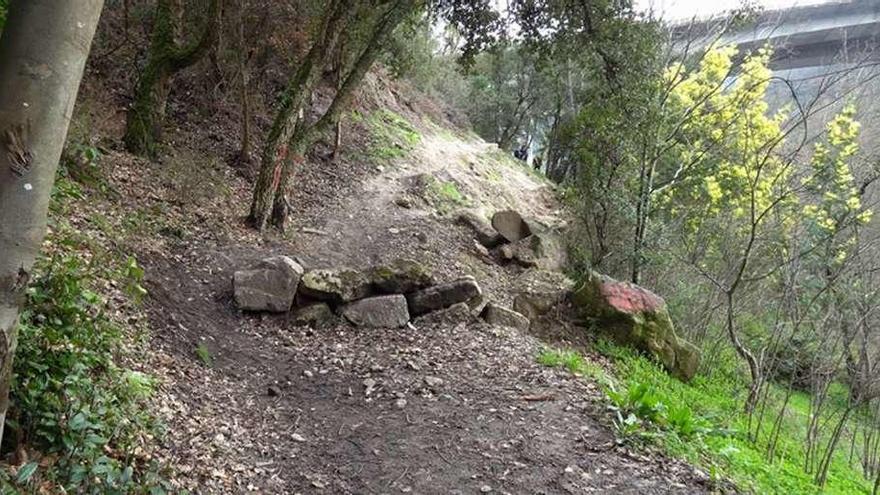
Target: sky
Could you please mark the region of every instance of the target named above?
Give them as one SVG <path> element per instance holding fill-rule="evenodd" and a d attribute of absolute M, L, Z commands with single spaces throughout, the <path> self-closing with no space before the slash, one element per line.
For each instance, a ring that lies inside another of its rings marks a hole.
<path fill-rule="evenodd" d="M 635 0 L 636 7 L 642 10 L 652 9 L 662 18 L 668 20 L 674 20 L 709 17 L 718 13 L 735 8 L 741 4 L 741 0 Z M 826 3 L 821 0 L 759 0 L 755 2 L 768 10 L 821 3 Z"/>

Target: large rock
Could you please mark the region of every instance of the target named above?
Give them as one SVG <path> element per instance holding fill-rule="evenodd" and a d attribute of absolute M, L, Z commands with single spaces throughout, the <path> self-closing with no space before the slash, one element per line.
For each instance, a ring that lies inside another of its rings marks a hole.
<path fill-rule="evenodd" d="M 341 314 L 354 325 L 363 327 L 384 328 L 398 328 L 406 325 L 410 318 L 406 298 L 402 295 L 396 294 L 366 298 L 347 304 L 341 308 Z"/>
<path fill-rule="evenodd" d="M 530 227 L 523 219 L 519 213 L 513 210 L 504 210 L 494 214 L 491 221 L 493 228 L 509 242 L 516 242 L 529 236 L 532 234 Z"/>
<path fill-rule="evenodd" d="M 296 326 L 308 326 L 314 328 L 318 328 L 331 325 L 337 322 L 338 318 L 333 312 L 331 308 L 325 303 L 314 303 L 302 307 L 296 308 L 293 312 L 290 318 L 291 323 Z"/>
<path fill-rule="evenodd" d="M 245 270 L 236 271 L 233 276 L 234 298 L 238 307 L 243 310 L 254 311 L 287 312 L 290 308 L 304 272 L 302 266 L 292 259 L 286 256 L 275 256 L 265 259 Z"/>
<path fill-rule="evenodd" d="M 548 231 L 540 234 L 534 234 L 513 243 L 502 246 L 500 250 L 502 259 L 513 262 L 521 266 L 528 268 L 536 267 L 545 270 L 561 270 L 565 267 L 567 256 L 560 237 Z"/>
<path fill-rule="evenodd" d="M 430 270 L 414 260 L 406 259 L 397 259 L 388 264 L 374 267 L 369 270 L 368 277 L 376 292 L 384 294 L 404 294 L 428 287 L 435 283 L 434 278 Z"/>
<path fill-rule="evenodd" d="M 321 301 L 327 301 L 335 304 L 352 301 L 366 297 L 371 294 L 371 283 L 368 277 L 360 271 L 346 268 L 339 269 L 316 269 L 307 271 L 302 277 L 299 289 L 304 296 Z"/>
<path fill-rule="evenodd" d="M 504 237 L 496 230 L 489 223 L 483 216 L 476 212 L 469 210 L 461 210 L 457 216 L 457 222 L 470 228 L 474 233 L 475 239 L 483 246 L 489 249 L 495 248 L 505 242 Z"/>
<path fill-rule="evenodd" d="M 470 321 L 474 318 L 470 307 L 467 303 L 463 302 L 454 304 L 450 307 L 425 314 L 417 318 L 414 323 L 418 326 L 425 325 L 434 325 L 449 324 L 453 325 Z"/>
<path fill-rule="evenodd" d="M 529 319 L 523 315 L 515 311 L 505 308 L 491 302 L 486 305 L 480 316 L 487 322 L 494 325 L 515 328 L 524 331 L 528 330 L 530 325 Z"/>
<path fill-rule="evenodd" d="M 582 316 L 596 320 L 600 327 L 619 343 L 633 347 L 654 356 L 674 376 L 684 381 L 689 381 L 695 374 L 699 365 L 700 354 L 696 347 L 676 335 L 665 301 L 660 297 L 647 289 L 631 283 L 623 282 L 595 273 L 591 273 L 573 295 L 573 302 Z"/>
<path fill-rule="evenodd" d="M 482 293 L 476 281 L 471 277 L 466 277 L 456 281 L 427 288 L 407 295 L 406 298 L 409 306 L 409 310 L 412 315 L 420 315 L 445 308 L 461 302 L 467 303 L 480 297 Z"/>
<path fill-rule="evenodd" d="M 576 284 L 563 274 L 558 272 L 535 269 L 526 271 L 517 278 L 513 290 L 514 294 L 513 309 L 518 312 L 533 320 L 550 312 L 569 298 Z"/>

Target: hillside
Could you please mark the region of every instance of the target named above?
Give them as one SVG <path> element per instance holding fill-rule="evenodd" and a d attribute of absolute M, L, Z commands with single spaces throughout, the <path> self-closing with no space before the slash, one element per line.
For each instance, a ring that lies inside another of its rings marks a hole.
<path fill-rule="evenodd" d="M 97 139 L 108 147 L 98 163 L 100 187 L 84 187 L 85 193 L 68 204 L 72 225 L 107 249 L 128 251 L 144 267 L 145 306 L 128 308 L 120 318 L 135 322 L 144 309 L 149 338 L 135 365 L 158 377 L 160 385 L 151 402 L 168 428 L 154 457 L 167 464 L 172 485 L 199 493 L 232 493 L 499 492 L 583 493 L 613 489 L 627 493 L 693 493 L 706 490 L 705 477 L 689 466 L 652 454 L 637 453 L 617 443 L 600 393 L 590 381 L 537 364 L 536 357 L 545 344 L 532 334 L 466 317 L 451 321 L 425 319 L 400 329 L 365 329 L 339 322 L 323 329 L 296 325 L 288 317 L 241 313 L 232 301 L 231 273 L 273 253 L 293 256 L 308 268 L 347 266 L 357 268 L 401 258 L 415 259 L 432 269 L 440 282 L 473 275 L 487 299 L 507 306 L 526 269 L 494 260 L 477 248 L 471 230 L 456 220 L 462 207 L 488 214 L 511 207 L 548 225 L 565 226 L 566 215 L 550 183 L 492 145 L 407 107 L 393 94 L 399 90 L 380 78 L 373 88 L 389 106 L 382 109 L 365 105 L 351 115 L 352 138 L 338 164 L 315 158 L 298 171 L 292 225 L 285 234 L 262 237 L 244 225 L 250 183 L 219 157 L 189 144 L 177 145 L 160 163 L 149 163 L 112 149 L 112 134 Z M 112 123 L 113 108 L 102 109 L 87 96 L 80 102 L 80 118 Z M 198 142 L 207 138 L 200 132 L 182 132 L 170 142 Z"/>
<path fill-rule="evenodd" d="M 630 2 L 403 0 L 287 0 L 0 0 L 0 495 L 74 493 L 82 495 L 276 493 L 774 493 L 880 494 L 880 234 L 875 213 L 880 164 L 871 94 L 878 68 L 866 56 L 876 39 L 860 35 L 807 57 L 809 81 L 778 65 L 792 55 L 779 37 L 744 42 L 737 33 L 763 18 L 751 2 L 687 31 Z M 791 9 L 824 17 L 835 9 Z M 779 11 L 780 29 L 796 27 Z"/>

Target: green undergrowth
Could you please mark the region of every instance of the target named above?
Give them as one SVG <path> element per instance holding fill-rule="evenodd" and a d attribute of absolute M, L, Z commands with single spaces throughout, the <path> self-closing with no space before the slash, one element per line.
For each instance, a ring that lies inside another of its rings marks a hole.
<path fill-rule="evenodd" d="M 418 145 L 422 138 L 420 132 L 408 121 L 398 114 L 386 109 L 370 112 L 365 116 L 358 112 L 352 112 L 352 120 L 357 123 L 363 123 L 367 128 L 370 135 L 370 144 L 366 152 L 367 157 L 371 162 L 382 165 L 387 164 L 396 159 L 404 157 Z"/>
<path fill-rule="evenodd" d="M 429 176 L 425 185 L 425 199 L 433 205 L 437 212 L 443 215 L 447 214 L 459 207 L 470 205 L 470 200 L 459 190 L 457 183 L 450 181 L 445 181 Z"/>
<path fill-rule="evenodd" d="M 749 419 L 743 410 L 745 382 L 733 359 L 720 359 L 711 375 L 698 375 L 689 385 L 672 378 L 654 361 L 629 349 L 600 341 L 595 349 L 613 362 L 612 370 L 608 373 L 573 350 L 545 349 L 537 357 L 538 362 L 547 366 L 564 368 L 573 373 L 590 378 L 599 383 L 605 393 L 607 406 L 612 413 L 614 426 L 622 441 L 638 445 L 645 443 L 662 447 L 668 454 L 704 468 L 716 482 L 722 479 L 732 480 L 739 489 L 748 493 L 797 494 L 870 494 L 874 484 L 863 477 L 857 458 L 850 461 L 848 448 L 840 448 L 834 458 L 826 486 L 821 490 L 815 485 L 811 475 L 803 473 L 804 447 L 810 399 L 807 394 L 795 392 L 782 418 L 778 445 L 772 462 L 766 458 L 771 426 L 782 406 L 785 391 L 776 386 L 771 387 L 762 429 L 755 442 L 748 439 Z M 849 437 L 840 443 L 849 446 Z"/>
<path fill-rule="evenodd" d="M 141 284 L 143 271 L 135 259 L 113 247 L 107 247 L 69 222 L 68 215 L 90 199 L 83 185 L 68 178 L 67 170 L 62 167 L 54 189 L 50 210 L 50 229 L 44 251 L 34 267 L 19 325 L 10 408 L 4 435 L 4 451 L 14 453 L 14 465 L 0 469 L 0 493 L 163 494 L 168 489 L 150 452 L 156 437 L 162 433 L 161 423 L 149 412 L 149 402 L 156 385 L 154 378 L 127 365 L 137 354 L 145 352 L 146 329 L 128 321 L 122 315 L 125 308 L 135 310 L 146 292 Z"/>

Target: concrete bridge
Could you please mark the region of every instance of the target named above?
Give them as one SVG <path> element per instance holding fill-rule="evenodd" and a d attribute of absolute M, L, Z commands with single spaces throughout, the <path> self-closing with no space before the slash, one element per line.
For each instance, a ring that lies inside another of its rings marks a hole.
<path fill-rule="evenodd" d="M 876 49 L 880 40 L 880 0 L 854 0 L 841 2 L 833 2 L 764 12 L 743 26 L 732 29 L 719 40 L 723 44 L 736 44 L 741 54 L 752 51 L 769 43 L 775 51 L 770 67 L 777 72 L 824 72 L 817 69 L 853 65 L 867 61 L 880 62 L 880 50 Z M 673 27 L 676 37 L 680 42 L 686 39 L 704 41 L 712 38 L 711 34 L 718 25 L 718 21 L 702 21 L 695 23 L 681 23 Z"/>

